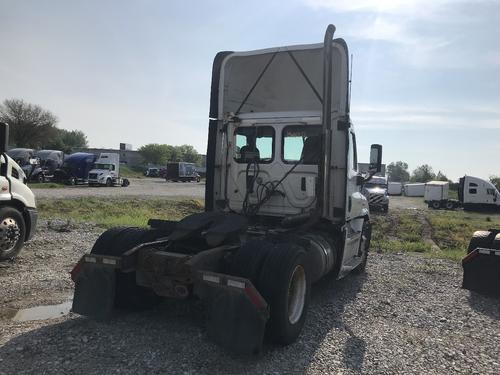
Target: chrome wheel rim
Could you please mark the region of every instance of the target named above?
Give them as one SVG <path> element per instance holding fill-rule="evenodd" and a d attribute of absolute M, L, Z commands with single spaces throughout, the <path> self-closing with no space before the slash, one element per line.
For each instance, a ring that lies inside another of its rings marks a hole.
<path fill-rule="evenodd" d="M 289 284 L 288 293 L 288 318 L 290 323 L 293 324 L 297 323 L 300 319 L 302 315 L 305 303 L 306 289 L 307 288 L 305 270 L 301 265 L 297 265 L 292 273 Z"/>
<path fill-rule="evenodd" d="M 0 250 L 3 252 L 8 252 L 14 249 L 19 240 L 21 235 L 21 231 L 17 222 L 14 218 L 8 217 L 2 220 L 0 224 Z"/>

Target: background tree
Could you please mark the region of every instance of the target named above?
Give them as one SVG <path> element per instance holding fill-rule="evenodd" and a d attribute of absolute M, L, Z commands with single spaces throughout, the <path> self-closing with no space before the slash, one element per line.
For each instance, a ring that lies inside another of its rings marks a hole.
<path fill-rule="evenodd" d="M 498 190 L 500 190 L 500 176 L 498 176 L 492 175 L 494 176 L 490 176 L 490 182 L 495 185 Z"/>
<path fill-rule="evenodd" d="M 170 159 L 171 151 L 170 146 L 163 144 L 151 143 L 153 144 L 148 144 L 140 147 L 138 150 L 141 155 L 144 159 L 146 163 L 157 165 L 164 165 Z"/>
<path fill-rule="evenodd" d="M 391 162 L 387 167 L 387 171 L 388 179 L 389 181 L 400 182 L 405 182 L 409 180 L 410 179 L 410 175 L 408 171 L 408 165 L 406 162 L 400 161 L 396 161 L 398 162 Z"/>
<path fill-rule="evenodd" d="M 425 165 L 418 166 L 412 173 L 410 180 L 412 182 L 429 182 L 427 181 L 435 180 L 436 176 L 431 166 L 424 164 Z"/>
<path fill-rule="evenodd" d="M 194 148 L 193 146 L 189 145 L 184 145 L 180 146 L 177 146 L 178 151 L 180 158 L 181 161 L 189 162 L 194 163 L 199 163 L 201 159 L 201 157 L 198 153 Z"/>
<path fill-rule="evenodd" d="M 439 170 L 436 176 L 435 175 L 435 180 L 440 181 L 449 181 L 446 175 L 440 171 Z"/>
<path fill-rule="evenodd" d="M 86 135 L 80 130 L 73 130 L 57 129 L 57 135 L 52 139 L 47 141 L 43 148 L 50 149 L 60 150 L 66 153 L 71 153 L 76 148 L 88 148 L 88 143 Z"/>
<path fill-rule="evenodd" d="M 22 99 L 6 99 L 0 106 L 0 121 L 10 124 L 10 144 L 16 147 L 37 148 L 42 148 L 47 141 L 56 137 L 57 131 L 56 125 L 58 120 L 56 116 L 49 111 L 44 109 L 40 106 L 24 102 Z"/>

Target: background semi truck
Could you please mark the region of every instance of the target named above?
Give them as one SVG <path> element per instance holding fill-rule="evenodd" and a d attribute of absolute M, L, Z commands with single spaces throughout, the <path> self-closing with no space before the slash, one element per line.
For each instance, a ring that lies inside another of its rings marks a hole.
<path fill-rule="evenodd" d="M 26 177 L 28 181 L 32 181 L 43 182 L 43 171 L 40 165 L 39 159 L 36 156 L 36 152 L 34 149 L 24 148 L 15 148 L 7 151 L 7 155 L 13 159 L 23 170 Z"/>
<path fill-rule="evenodd" d="M 363 194 L 367 197 L 369 204 L 370 210 L 380 210 L 388 213 L 389 205 L 389 201 L 387 179 L 383 177 L 374 176 L 367 182 L 363 186 Z"/>
<path fill-rule="evenodd" d="M 36 208 L 34 195 L 27 185 L 27 178 L 22 168 L 10 157 L 6 153 L 8 142 L 8 125 L 4 123 L 0 123 L 0 228 L 0 260 L 5 260 L 14 258 L 21 250 L 24 243 L 32 238 L 35 232 L 38 214 Z"/>
<path fill-rule="evenodd" d="M 120 169 L 120 158 L 118 153 L 101 153 L 95 162 L 92 169 L 89 171 L 88 180 L 89 185 L 94 186 L 104 186 L 108 187 L 115 186 L 121 186 L 126 187 L 130 185 L 129 180 L 125 178 L 121 178 L 119 173 Z"/>
<path fill-rule="evenodd" d="M 92 169 L 97 158 L 95 154 L 89 153 L 77 152 L 66 157 L 61 167 L 54 172 L 54 178 L 56 181 L 70 185 L 75 185 L 81 183 L 87 183 L 90 170 Z"/>
<path fill-rule="evenodd" d="M 71 272 L 75 287 L 73 312 L 100 319 L 110 318 L 115 308 L 134 308 L 154 305 L 162 297 L 182 299 L 196 298 L 201 300 L 206 312 L 207 333 L 215 342 L 235 352 L 254 353 L 261 351 L 264 334 L 278 344 L 291 344 L 300 335 L 307 314 L 311 285 L 328 274 L 337 279 L 354 272 L 362 272 L 366 266 L 371 235 L 371 223 L 367 199 L 361 193 L 362 185 L 381 169 L 382 149 L 381 145 L 372 145 L 370 153 L 370 171 L 367 176 L 358 173 L 355 134 L 349 111 L 349 54 L 344 39 L 332 39 L 336 27 L 329 25 L 322 44 L 280 47 L 248 52 L 220 52 L 215 58 L 213 65 L 207 157 L 207 180 L 205 194 L 205 212 L 190 215 L 177 222 L 158 219 L 150 220 L 150 228 L 112 228 L 101 235 L 90 252 L 82 257 Z"/>
<path fill-rule="evenodd" d="M 43 182 L 54 179 L 54 174 L 56 170 L 62 167 L 64 160 L 64 152 L 57 150 L 40 150 L 35 152 L 35 157 L 39 159 L 40 167 L 42 171 L 41 176 L 38 176 L 37 180 L 40 182 Z"/>
<path fill-rule="evenodd" d="M 462 207 L 466 210 L 475 211 L 500 211 L 500 194 L 494 185 L 490 182 L 477 177 L 465 176 L 459 179 L 458 200 L 453 199 L 449 199 L 449 183 L 441 181 L 432 181 L 427 183 L 425 189 L 425 194 L 424 199 L 430 208 L 438 209 L 442 208 L 451 209 Z"/>
<path fill-rule="evenodd" d="M 189 182 L 193 181 L 200 182 L 200 175 L 196 171 L 196 166 L 194 163 L 182 162 L 168 162 L 165 177 L 165 181 L 184 182 Z"/>

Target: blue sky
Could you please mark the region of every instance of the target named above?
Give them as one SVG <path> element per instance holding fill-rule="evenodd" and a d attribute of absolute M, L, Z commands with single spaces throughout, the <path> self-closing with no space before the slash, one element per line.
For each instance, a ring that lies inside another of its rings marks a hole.
<path fill-rule="evenodd" d="M 208 1 L 10 1 L 0 0 L 0 38 L 2 45 L 0 64 L 0 100 L 16 97 L 38 104 L 55 112 L 63 129 L 83 129 L 93 147 L 116 147 L 119 142 L 132 143 L 136 148 L 146 143 L 193 144 L 201 153 L 205 151 L 212 59 L 219 50 L 246 50 L 283 45 L 321 42 L 326 25 L 333 22 L 337 28 L 336 36 L 345 38 L 354 57 L 354 70 L 351 115 L 357 130 L 360 159 L 367 159 L 370 143 L 383 143 L 385 162 L 400 160 L 407 161 L 411 169 L 425 162 L 455 179 L 464 174 L 487 177 L 500 171 L 500 1 L 414 0 L 403 1 L 375 0 Z"/>

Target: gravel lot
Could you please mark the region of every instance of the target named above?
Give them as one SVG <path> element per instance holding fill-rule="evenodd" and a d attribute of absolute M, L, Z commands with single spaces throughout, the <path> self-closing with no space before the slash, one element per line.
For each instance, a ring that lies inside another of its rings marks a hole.
<path fill-rule="evenodd" d="M 8 318 L 17 308 L 62 302 L 73 292 L 68 273 L 75 261 L 89 249 L 101 230 L 93 227 L 76 226 L 70 232 L 60 233 L 41 223 L 36 239 L 23 251 L 17 260 L 0 264 L 0 301 L 2 308 L 0 316 L 0 374 L 100 374 L 104 373 L 157 374 L 163 373 L 184 374 L 245 374 L 258 373 L 273 374 L 306 373 L 310 374 L 333 373 L 403 374 L 414 373 L 446 374 L 455 373 L 498 374 L 500 369 L 500 301 L 481 296 L 461 289 L 461 267 L 457 263 L 406 255 L 371 254 L 366 275 L 348 277 L 340 281 L 326 280 L 314 287 L 307 323 L 299 341 L 288 347 L 267 346 L 260 357 L 234 357 L 208 341 L 198 310 L 189 304 L 169 301 L 155 310 L 144 313 L 121 314 L 109 323 L 99 323 L 72 314 L 54 319 L 42 321 L 16 322 Z"/>
<path fill-rule="evenodd" d="M 130 186 L 125 188 L 121 187 L 114 187 L 110 188 L 102 187 L 90 187 L 86 185 L 70 186 L 62 188 L 54 188 L 46 189 L 38 188 L 33 190 L 37 198 L 65 198 L 93 196 L 98 197 L 140 196 L 147 197 L 153 196 L 160 197 L 175 197 L 204 198 L 205 186 L 204 180 L 200 183 L 192 182 L 186 183 L 176 182 L 167 182 L 163 179 L 157 178 L 148 178 L 146 179 L 130 179 Z"/>

